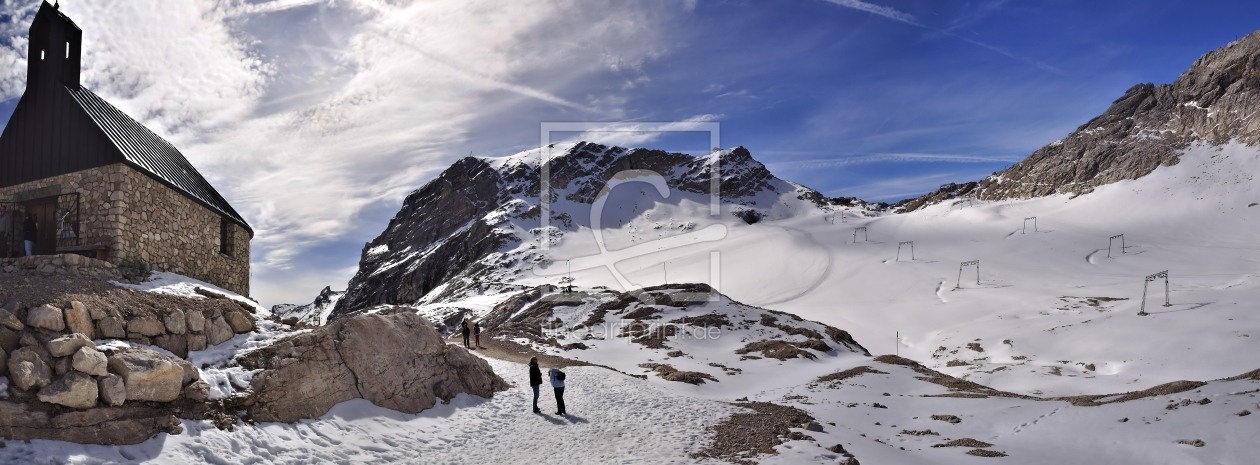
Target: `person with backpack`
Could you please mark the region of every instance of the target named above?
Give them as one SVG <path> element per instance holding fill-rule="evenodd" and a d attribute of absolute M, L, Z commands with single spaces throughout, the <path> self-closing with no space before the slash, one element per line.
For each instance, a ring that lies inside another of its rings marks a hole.
<path fill-rule="evenodd" d="M 529 364 L 529 371 L 530 383 L 533 393 L 533 413 L 542 413 L 540 408 L 538 406 L 538 402 L 540 391 L 540 386 L 542 383 L 542 375 L 536 357 L 531 357 Z"/>
<path fill-rule="evenodd" d="M 481 328 L 479 322 L 474 324 L 473 332 L 475 339 L 475 347 L 479 349 L 483 347 L 480 344 L 480 340 Z"/>
<path fill-rule="evenodd" d="M 564 380 L 566 374 L 557 368 L 553 368 L 549 370 L 549 376 L 552 387 L 553 385 L 557 406 L 557 410 L 556 415 L 566 415 L 565 404 L 564 405 L 563 394 L 565 385 Z"/>
<path fill-rule="evenodd" d="M 466 349 L 470 348 L 470 335 L 471 331 L 468 325 L 468 321 L 464 320 L 462 324 L 463 343 Z"/>
<path fill-rule="evenodd" d="M 38 232 L 37 219 L 36 215 L 30 214 L 25 216 L 24 227 L 24 243 L 26 256 L 33 256 L 34 248 L 38 240 Z"/>

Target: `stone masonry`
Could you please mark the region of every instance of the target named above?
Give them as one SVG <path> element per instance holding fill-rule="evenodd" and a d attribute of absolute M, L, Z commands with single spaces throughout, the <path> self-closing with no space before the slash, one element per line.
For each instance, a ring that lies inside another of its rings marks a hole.
<path fill-rule="evenodd" d="M 0 189 L 0 199 L 27 200 L 77 192 L 80 196 L 80 226 L 81 250 L 103 249 L 107 251 L 106 260 L 116 265 L 126 259 L 139 259 L 156 270 L 176 273 L 211 283 L 243 295 L 249 294 L 250 233 L 238 224 L 229 221 L 234 243 L 232 256 L 220 253 L 220 215 L 151 177 L 121 162 L 12 186 Z"/>

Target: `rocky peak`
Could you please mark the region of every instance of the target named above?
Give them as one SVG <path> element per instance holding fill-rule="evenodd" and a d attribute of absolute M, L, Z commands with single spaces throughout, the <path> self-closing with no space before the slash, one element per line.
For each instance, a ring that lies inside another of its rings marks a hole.
<path fill-rule="evenodd" d="M 1181 150 L 1198 141 L 1221 144 L 1234 140 L 1248 144 L 1260 143 L 1260 120 L 1249 117 L 1260 110 L 1260 30 L 1204 55 L 1171 84 L 1137 84 L 1129 89 L 1102 114 L 1092 119 L 1064 138 L 1039 149 L 1020 162 L 979 182 L 972 195 L 989 200 L 1037 197 L 1063 193 L 1078 195 L 1091 192 L 1095 187 L 1148 174 L 1159 166 L 1176 164 Z M 953 197 L 939 191 L 898 203 L 901 211 L 909 211 Z"/>
<path fill-rule="evenodd" d="M 344 297 L 337 302 L 330 318 L 337 318 L 356 310 L 382 304 L 411 305 L 445 284 L 452 283 L 441 291 L 447 293 L 480 287 L 490 268 L 504 268 L 505 263 L 487 264 L 486 257 L 538 237 L 524 237 L 520 234 L 552 234 L 541 230 L 539 197 L 542 186 L 543 153 L 537 149 L 502 158 L 465 158 L 458 161 L 432 181 L 408 195 L 400 209 L 381 235 L 365 245 L 357 274 L 352 278 Z M 743 147 L 714 151 L 702 157 L 651 149 L 615 147 L 585 141 L 569 145 L 554 144 L 547 166 L 552 204 L 591 205 L 605 186 L 616 174 L 630 170 L 647 170 L 661 175 L 672 189 L 687 193 L 708 195 L 711 187 L 711 172 L 718 165 L 723 203 L 740 206 L 742 212 L 759 207 L 755 197 L 767 192 L 775 197 L 789 193 L 819 206 L 826 202 L 821 193 L 777 179 Z M 549 224 L 570 228 L 583 221 L 553 210 Z M 524 256 L 504 260 L 519 265 Z"/>

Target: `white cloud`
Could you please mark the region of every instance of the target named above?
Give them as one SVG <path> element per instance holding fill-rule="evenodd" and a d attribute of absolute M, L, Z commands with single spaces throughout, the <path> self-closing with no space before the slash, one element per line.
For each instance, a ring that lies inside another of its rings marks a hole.
<path fill-rule="evenodd" d="M 84 84 L 177 145 L 256 229 L 253 245 L 254 293 L 268 303 L 308 301 L 323 284 L 342 286 L 348 276 L 344 265 L 311 273 L 305 254 L 368 228 L 375 235 L 384 224 L 362 224 L 365 209 L 395 204 L 473 146 L 470 134 L 499 131 L 506 126 L 535 126 L 541 119 L 614 120 L 623 117 L 626 100 L 617 93 L 621 86 L 583 86 L 590 78 L 629 83 L 646 81 L 642 65 L 667 51 L 662 17 L 683 7 L 668 3 L 559 0 L 490 1 L 280 0 L 257 2 L 242 0 L 130 1 L 78 0 L 61 7 L 84 31 Z M 35 9 L 5 0 L 5 10 L 25 19 L 0 30 L 0 93 L 11 99 L 24 89 L 26 29 Z"/>

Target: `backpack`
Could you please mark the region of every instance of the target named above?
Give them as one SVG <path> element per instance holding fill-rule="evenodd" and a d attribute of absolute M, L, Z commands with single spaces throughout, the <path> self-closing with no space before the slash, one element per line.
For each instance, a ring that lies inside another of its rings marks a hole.
<path fill-rule="evenodd" d="M 556 375 L 556 379 L 560 381 L 564 381 L 565 379 L 565 373 L 562 371 L 558 371 Z"/>

